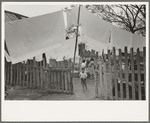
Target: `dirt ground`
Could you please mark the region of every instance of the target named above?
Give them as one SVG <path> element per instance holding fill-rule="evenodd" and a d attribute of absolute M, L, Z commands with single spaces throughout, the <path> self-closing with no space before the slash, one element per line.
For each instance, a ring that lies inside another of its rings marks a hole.
<path fill-rule="evenodd" d="M 68 94 L 52 93 L 45 90 L 29 89 L 21 87 L 7 87 L 8 89 L 8 94 L 5 99 L 8 100 L 97 100 L 99 99 L 95 98 L 95 89 L 94 80 L 90 79 L 87 79 L 87 85 L 88 89 L 84 92 L 83 91 L 80 80 L 79 78 L 73 78 L 74 91 L 74 95 Z"/>

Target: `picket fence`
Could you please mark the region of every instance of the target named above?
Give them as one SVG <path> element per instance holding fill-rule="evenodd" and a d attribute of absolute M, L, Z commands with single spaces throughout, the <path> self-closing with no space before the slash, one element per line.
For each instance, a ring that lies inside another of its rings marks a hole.
<path fill-rule="evenodd" d="M 43 61 L 39 62 L 35 61 L 35 58 L 32 59 L 34 60 L 28 60 L 27 63 L 23 62 L 23 63 L 12 64 L 11 62 L 5 62 L 5 83 L 6 85 L 15 86 L 22 86 L 24 87 L 38 89 L 43 90 L 47 90 L 52 92 L 56 92 L 67 93 L 72 94 L 73 92 L 72 78 L 71 67 L 66 68 L 58 66 L 54 67 L 49 67 L 50 65 Z"/>
<path fill-rule="evenodd" d="M 146 98 L 146 48 L 144 47 L 142 52 L 140 52 L 138 48 L 136 52 L 132 52 L 134 51 L 132 47 L 130 50 L 130 53 L 128 53 L 128 50 L 126 46 L 123 52 L 120 48 L 118 57 L 116 54 L 116 50 L 114 47 L 111 53 L 109 49 L 108 52 L 108 54 L 103 57 L 99 57 L 98 60 L 97 68 L 95 76 L 95 89 L 96 97 L 100 97 L 100 99 L 107 100 L 145 100 Z"/>

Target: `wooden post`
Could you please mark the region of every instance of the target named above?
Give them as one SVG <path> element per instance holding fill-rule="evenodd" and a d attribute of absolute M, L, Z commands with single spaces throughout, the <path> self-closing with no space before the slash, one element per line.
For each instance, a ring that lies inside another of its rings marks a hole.
<path fill-rule="evenodd" d="M 112 85 L 112 72 L 111 63 L 111 59 L 110 50 L 108 50 L 108 57 L 109 71 L 109 77 L 107 78 L 109 78 L 108 82 L 109 80 L 110 92 L 110 97 L 111 101 L 113 98 Z"/>
<path fill-rule="evenodd" d="M 10 84 L 12 87 L 12 80 L 13 74 L 12 71 L 13 73 L 12 67 L 12 63 L 10 61 Z"/>
<path fill-rule="evenodd" d="M 99 93 L 101 98 L 103 97 L 103 85 L 102 72 L 102 61 L 100 59 L 99 64 L 99 75 L 100 79 L 99 77 L 100 82 L 99 80 L 100 84 L 99 82 L 100 88 L 98 90 Z"/>
<path fill-rule="evenodd" d="M 105 66 L 103 66 L 104 74 L 104 99 L 107 99 L 107 78 L 106 67 L 106 63 L 105 61 L 103 65 Z"/>
<path fill-rule="evenodd" d="M 33 57 L 33 86 L 35 89 L 36 85 L 36 66 L 35 57 Z"/>
<path fill-rule="evenodd" d="M 123 99 L 123 86 L 122 73 L 123 73 L 122 70 L 122 53 L 120 48 L 119 50 L 119 62 L 120 68 L 119 66 L 120 70 L 120 97 L 122 101 Z"/>
<path fill-rule="evenodd" d="M 114 76 L 115 90 L 115 99 L 118 100 L 118 88 L 117 75 L 117 71 L 116 58 L 116 54 L 115 47 L 113 47 L 113 51 L 114 65 Z"/>
<path fill-rule="evenodd" d="M 38 90 L 40 86 L 39 81 L 39 77 L 40 79 L 39 74 L 40 76 L 39 72 L 40 70 L 38 69 L 40 69 L 37 61 L 36 66 L 36 76 L 37 86 Z"/>
<path fill-rule="evenodd" d="M 25 85 L 25 61 L 23 61 L 23 88 Z"/>
<path fill-rule="evenodd" d="M 42 66 L 42 62 L 40 62 L 40 79 L 41 77 L 40 81 L 41 79 L 40 85 L 41 83 L 40 88 L 43 89 L 43 73 Z"/>
<path fill-rule="evenodd" d="M 27 79 L 26 86 L 29 87 L 29 60 L 27 60 L 26 71 L 26 75 Z"/>
<path fill-rule="evenodd" d="M 32 64 L 33 66 L 32 61 L 30 61 L 30 66 L 29 64 L 30 68 L 29 66 L 30 70 L 30 88 L 32 88 L 33 76 L 33 68 Z"/>
<path fill-rule="evenodd" d="M 137 62 L 137 68 L 138 82 L 138 95 L 140 101 L 142 99 L 141 94 L 141 74 L 140 61 L 140 56 L 139 47 L 137 50 L 137 60 L 136 58 Z"/>
<path fill-rule="evenodd" d="M 144 65 L 144 85 L 145 97 L 145 101 L 146 99 L 146 47 L 143 47 L 143 53 L 144 59 L 143 57 L 144 63 L 143 62 Z"/>
<path fill-rule="evenodd" d="M 128 54 L 127 50 L 128 52 L 127 47 L 125 47 L 125 73 L 126 87 L 126 99 L 129 100 L 129 83 L 128 80 L 129 82 L 128 75 Z"/>
<path fill-rule="evenodd" d="M 135 82 L 134 78 L 135 80 L 134 69 L 134 58 L 133 49 L 132 47 L 130 53 L 131 51 L 131 69 L 132 83 L 132 99 L 135 100 Z"/>

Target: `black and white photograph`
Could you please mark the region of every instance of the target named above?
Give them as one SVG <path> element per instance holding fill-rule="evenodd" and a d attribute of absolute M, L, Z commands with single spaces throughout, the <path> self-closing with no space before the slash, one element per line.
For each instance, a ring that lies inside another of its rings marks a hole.
<path fill-rule="evenodd" d="M 100 2 L 93 2 L 79 3 L 81 2 L 63 3 L 59 2 L 46 4 L 46 2 L 4 2 L 2 6 L 2 22 L 3 29 L 2 33 L 3 37 L 2 40 L 3 74 L 2 94 L 3 101 L 7 103 L 11 102 L 34 101 L 35 103 L 39 101 L 51 103 L 55 102 L 60 104 L 65 103 L 65 100 L 75 104 L 81 101 L 86 103 L 95 102 L 102 106 L 101 102 L 103 103 L 107 102 L 112 104 L 120 102 L 127 104 L 123 102 L 131 103 L 135 101 L 144 103 L 147 108 L 148 104 L 147 101 L 149 97 L 148 90 L 149 85 L 147 81 L 148 76 L 147 72 L 149 67 L 148 63 L 149 45 L 148 37 L 149 33 L 147 28 L 149 27 L 147 18 L 149 18 L 148 3 L 146 2 L 122 2 L 118 3 Z M 146 115 L 140 117 L 146 120 L 148 118 Z"/>

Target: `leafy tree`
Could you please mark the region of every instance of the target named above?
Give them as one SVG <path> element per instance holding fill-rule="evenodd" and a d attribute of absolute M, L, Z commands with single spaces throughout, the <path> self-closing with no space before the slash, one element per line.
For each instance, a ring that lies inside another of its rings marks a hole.
<path fill-rule="evenodd" d="M 133 33 L 137 33 L 143 36 L 145 36 L 146 30 L 146 5 L 142 4 L 143 5 L 135 5 L 129 4 L 131 5 L 125 4 L 127 5 L 120 4 L 116 4 L 118 5 L 86 5 L 86 7 L 87 9 L 101 18 L 111 23 L 116 25 L 117 26 Z"/>

